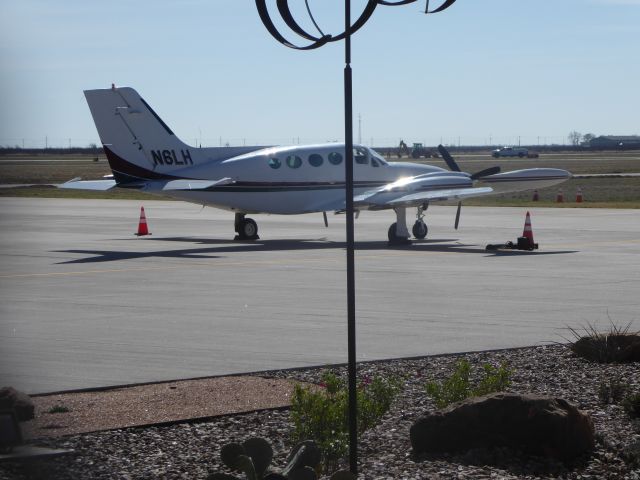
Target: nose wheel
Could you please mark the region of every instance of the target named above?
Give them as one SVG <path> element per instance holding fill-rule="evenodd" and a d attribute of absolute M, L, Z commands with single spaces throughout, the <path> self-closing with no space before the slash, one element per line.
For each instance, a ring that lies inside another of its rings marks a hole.
<path fill-rule="evenodd" d="M 427 236 L 428 228 L 426 224 L 423 219 L 425 215 L 424 213 L 427 209 L 429 205 L 427 202 L 417 207 L 416 220 L 412 228 L 412 232 L 413 236 L 417 239 L 423 239 Z"/>
<path fill-rule="evenodd" d="M 414 224 L 412 228 L 412 232 L 413 236 L 417 239 L 423 239 L 427 236 L 428 230 L 428 228 L 426 224 L 423 220 L 417 220 Z"/>
<path fill-rule="evenodd" d="M 249 218 L 245 218 L 245 214 L 236 214 L 235 223 L 235 230 L 237 234 L 234 240 L 255 240 L 259 239 L 258 232 L 258 228 L 257 224 L 253 219 Z"/>

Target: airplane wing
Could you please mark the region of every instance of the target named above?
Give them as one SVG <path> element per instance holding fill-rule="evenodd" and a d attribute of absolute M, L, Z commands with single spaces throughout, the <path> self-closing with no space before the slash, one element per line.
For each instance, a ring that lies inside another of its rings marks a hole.
<path fill-rule="evenodd" d="M 402 196 L 396 199 L 386 202 L 391 206 L 412 206 L 424 203 L 424 201 L 438 201 L 457 200 L 486 195 L 493 193 L 495 191 L 490 187 L 480 187 L 476 188 L 456 189 L 435 190 L 435 191 L 414 193 Z"/>
<path fill-rule="evenodd" d="M 492 194 L 495 190 L 490 187 L 474 187 L 473 183 L 468 174 L 453 172 L 443 172 L 434 174 L 402 179 L 356 196 L 354 198 L 354 204 L 357 208 L 377 210 L 399 207 L 405 207 L 418 206 L 424 203 L 437 201 L 456 200 L 477 196 Z"/>
<path fill-rule="evenodd" d="M 377 210 L 388 208 L 417 206 L 426 202 L 431 202 L 453 200 L 460 200 L 466 198 L 488 195 L 495 192 L 491 187 L 478 187 L 476 188 L 452 188 L 410 193 L 404 192 L 370 192 L 354 197 L 354 204 L 356 207 Z"/>
<path fill-rule="evenodd" d="M 354 197 L 354 203 L 357 208 L 376 210 L 389 208 L 418 206 L 423 203 L 452 200 L 461 200 L 466 198 L 510 192 L 529 190 L 551 186 L 566 180 L 572 176 L 568 171 L 551 168 L 535 168 L 495 174 L 478 177 L 461 172 L 442 172 L 402 179 L 374 190 L 363 193 Z M 480 186 L 474 186 L 476 181 L 480 182 Z"/>

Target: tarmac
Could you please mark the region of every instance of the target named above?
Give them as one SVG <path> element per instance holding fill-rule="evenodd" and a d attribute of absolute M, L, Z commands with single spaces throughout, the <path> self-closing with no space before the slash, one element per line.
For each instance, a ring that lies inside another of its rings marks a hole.
<path fill-rule="evenodd" d="M 6 198 L 0 198 L 0 386 L 8 384 L 31 394 L 48 392 L 339 363 L 347 361 L 344 215 L 329 215 L 329 228 L 325 228 L 321 214 L 290 216 L 255 215 L 261 239 L 254 242 L 233 242 L 233 213 L 180 202 L 156 201 L 144 205 L 151 236 L 135 237 L 141 205 L 139 201 Z M 455 206 L 431 206 L 427 212 L 428 238 L 405 247 L 388 247 L 387 229 L 396 217 L 392 212 L 363 212 L 356 221 L 356 297 L 357 353 L 359 361 L 528 346 L 574 338 L 569 327 L 579 330 L 593 326 L 607 330 L 612 324 L 640 331 L 640 210 L 532 208 L 531 215 L 536 251 L 485 251 L 485 245 L 513 241 L 522 234 L 526 208 L 463 207 L 459 230 L 454 230 Z"/>

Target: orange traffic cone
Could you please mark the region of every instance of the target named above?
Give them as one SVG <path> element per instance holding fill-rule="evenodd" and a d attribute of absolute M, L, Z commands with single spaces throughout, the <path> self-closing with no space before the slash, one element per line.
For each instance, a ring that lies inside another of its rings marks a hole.
<path fill-rule="evenodd" d="M 557 194 L 556 201 L 558 203 L 563 203 L 563 193 L 562 189 L 559 189 Z"/>
<path fill-rule="evenodd" d="M 150 235 L 148 228 L 145 214 L 144 207 L 141 207 L 140 217 L 139 221 L 138 230 L 136 234 L 137 236 L 141 236 Z"/>
<path fill-rule="evenodd" d="M 578 187 L 576 195 L 576 203 L 582 203 L 583 199 L 582 191 L 580 187 Z"/>
<path fill-rule="evenodd" d="M 517 250 L 527 250 L 531 251 L 538 248 L 538 244 L 534 243 L 533 234 L 531 225 L 530 214 L 531 213 L 527 212 L 526 216 L 524 229 L 522 237 L 519 237 L 517 241 Z"/>
<path fill-rule="evenodd" d="M 531 224 L 530 213 L 528 212 L 527 211 L 526 215 L 523 233 L 522 236 L 528 239 L 530 245 L 534 245 L 534 242 L 532 228 Z"/>

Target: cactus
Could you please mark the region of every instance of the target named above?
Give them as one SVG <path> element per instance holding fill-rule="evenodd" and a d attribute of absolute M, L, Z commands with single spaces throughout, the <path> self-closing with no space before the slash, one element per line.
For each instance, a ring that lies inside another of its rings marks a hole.
<path fill-rule="evenodd" d="M 244 473 L 247 480 L 317 480 L 316 470 L 320 464 L 321 458 L 320 450 L 314 441 L 304 441 L 295 446 L 288 458 L 288 464 L 281 473 L 270 472 L 266 473 L 273 456 L 273 450 L 268 441 L 262 438 L 249 438 L 241 444 L 233 443 L 224 445 L 221 450 L 221 461 L 232 470 Z M 207 480 L 240 480 L 236 476 L 223 473 L 216 473 L 209 476 Z M 352 477 L 341 477 L 336 480 L 351 480 Z"/>
<path fill-rule="evenodd" d="M 314 469 L 308 466 L 304 466 L 304 467 L 293 470 L 285 476 L 283 475 L 284 478 L 287 478 L 287 480 L 317 480 L 317 475 Z"/>
<path fill-rule="evenodd" d="M 244 441 L 242 445 L 247 455 L 252 459 L 257 478 L 263 478 L 268 467 L 273 457 L 273 450 L 268 441 L 262 438 L 256 438 L 250 438 Z"/>
<path fill-rule="evenodd" d="M 226 466 L 235 471 L 239 471 L 244 473 L 247 480 L 259 480 L 260 477 L 257 475 L 253 460 L 247 453 L 243 445 L 235 443 L 229 443 L 231 444 L 224 445 L 221 450 L 221 459 Z M 235 479 L 236 478 L 230 475 L 220 477 L 225 474 L 215 474 L 219 477 L 217 479 L 210 475 L 209 480 Z"/>
<path fill-rule="evenodd" d="M 315 442 L 311 440 L 307 440 L 299 443 L 292 450 L 287 460 L 288 463 L 282 472 L 285 477 L 289 477 L 289 473 L 307 466 L 315 470 L 321 462 L 321 454 L 320 450 Z"/>

